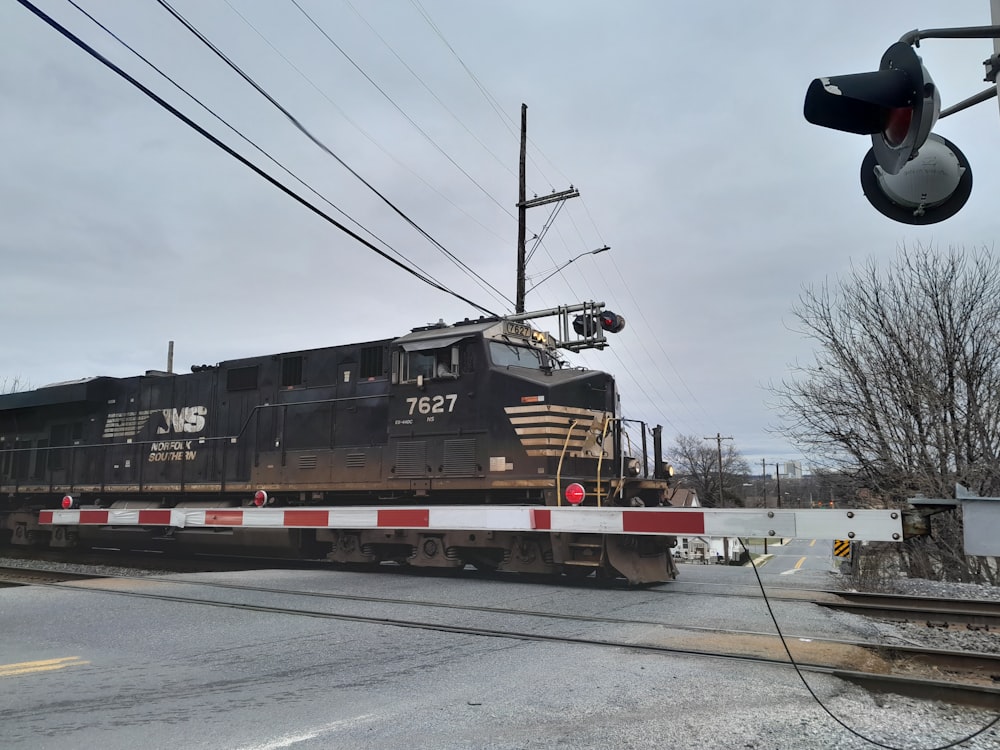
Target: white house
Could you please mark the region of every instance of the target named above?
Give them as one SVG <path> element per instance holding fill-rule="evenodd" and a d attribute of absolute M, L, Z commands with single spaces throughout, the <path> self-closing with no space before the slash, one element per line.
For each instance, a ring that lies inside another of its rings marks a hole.
<path fill-rule="evenodd" d="M 725 558 L 726 541 L 723 537 L 714 538 L 695 536 L 678 536 L 678 546 L 673 549 L 674 558 L 693 563 L 722 563 Z M 671 506 L 696 508 L 702 507 L 695 490 L 687 488 L 671 488 L 667 495 L 667 499 Z M 730 537 L 728 541 L 729 557 L 732 561 L 738 560 L 743 550 L 739 540 L 735 537 Z"/>

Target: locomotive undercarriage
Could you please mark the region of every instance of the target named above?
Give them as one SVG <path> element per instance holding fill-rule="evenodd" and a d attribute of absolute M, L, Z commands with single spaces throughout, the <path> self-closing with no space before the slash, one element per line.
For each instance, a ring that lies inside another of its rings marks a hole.
<path fill-rule="evenodd" d="M 426 533 L 414 530 L 318 530 L 317 541 L 330 543 L 331 549 L 326 558 L 339 563 L 373 563 L 389 561 L 420 567 L 461 568 L 469 564 L 478 569 L 527 574 L 585 576 L 593 574 L 601 578 L 625 578 L 631 583 L 649 583 L 675 579 L 677 574 L 669 550 L 677 541 L 670 537 L 615 536 L 591 534 L 526 534 L 490 531 L 474 532 L 463 531 Z"/>

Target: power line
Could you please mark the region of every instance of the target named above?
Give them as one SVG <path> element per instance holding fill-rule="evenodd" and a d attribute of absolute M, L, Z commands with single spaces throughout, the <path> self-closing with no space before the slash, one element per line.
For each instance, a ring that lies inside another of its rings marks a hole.
<path fill-rule="evenodd" d="M 77 46 L 107 67 L 198 133 L 296 201 L 372 251 L 423 282 L 458 299 L 491 316 L 496 314 L 409 267 L 366 240 L 261 169 L 163 99 L 44 12 L 28 0 L 16 0 L 25 8 Z"/>
<path fill-rule="evenodd" d="M 156 0 L 164 8 L 251 86 L 277 109 L 303 134 L 325 153 L 333 158 L 378 197 L 408 224 L 471 275 L 479 279 L 503 297 L 503 294 L 484 279 L 448 250 L 384 195 L 313 134 L 289 111 L 283 106 L 186 19 L 165 0 Z"/>
<path fill-rule="evenodd" d="M 393 55 L 406 69 L 441 106 L 496 162 L 513 177 L 518 177 L 507 163 L 494 153 L 445 103 L 380 34 L 349 0 L 344 0 L 345 4 L 350 8 Z"/>
<path fill-rule="evenodd" d="M 442 148 L 390 97 L 316 22 L 299 4 L 296 0 L 289 0 L 337 50 L 357 69 L 360 74 L 374 86 L 397 111 L 451 163 L 492 201 L 512 218 L 516 218 L 509 210 L 464 169 Z M 158 0 L 161 4 L 165 4 L 165 0 Z"/>
<path fill-rule="evenodd" d="M 429 13 L 422 6 L 418 0 L 411 0 L 412 4 L 428 25 L 455 58 L 482 94 L 509 133 L 517 140 L 516 126 L 491 93 L 467 65 L 432 19 Z M 529 155 L 529 159 L 544 178 L 544 173 Z M 558 168 L 546 157 L 546 161 L 559 173 Z M 548 181 L 550 191 L 555 189 L 551 181 Z M 573 182 L 563 175 L 564 182 Z M 540 149 L 532 142 L 533 146 L 544 156 Z"/>
<path fill-rule="evenodd" d="M 418 270 L 430 278 L 434 278 L 417 264 L 400 253 L 388 243 L 337 206 L 281 163 L 277 159 L 221 116 L 198 98 L 192 94 L 161 69 L 73 0 L 66 0 L 77 10 L 175 87 L 223 125 L 279 168 L 354 225 Z"/>
<path fill-rule="evenodd" d="M 450 205 L 502 241 L 507 241 L 461 207 L 388 151 L 365 130 L 349 116 L 311 79 L 283 53 L 237 9 L 227 0 L 225 1 L 231 10 L 300 76 L 332 106 L 339 112 L 341 116 L 386 156 L 413 176 Z M 496 300 L 509 306 L 513 303 L 500 291 L 434 240 L 429 238 L 432 243 L 454 264 Z M 362 179 L 363 183 L 375 192 L 373 188 Z M 419 268 L 412 260 L 408 262 Z M 354 172 L 346 167 L 355 176 Z"/>

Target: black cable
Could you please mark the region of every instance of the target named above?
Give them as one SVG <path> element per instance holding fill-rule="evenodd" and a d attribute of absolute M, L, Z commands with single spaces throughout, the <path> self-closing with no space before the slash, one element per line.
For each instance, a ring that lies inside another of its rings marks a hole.
<path fill-rule="evenodd" d="M 295 128 L 308 138 L 320 149 L 335 160 L 377 196 L 401 218 L 468 273 L 481 281 L 502 297 L 506 298 L 503 294 L 475 272 L 453 254 L 350 166 L 324 143 L 310 132 L 299 120 L 227 56 L 203 34 L 165 0 L 157 0 L 158 3 L 242 78 L 290 121 Z"/>
<path fill-rule="evenodd" d="M 16 0 L 24 7 L 48 25 L 128 82 L 187 125 L 290 197 L 346 234 L 393 264 L 432 287 L 451 295 L 490 316 L 497 316 L 493 312 L 415 271 L 366 240 L 252 163 L 178 110 L 41 10 L 28 0 Z"/>
<path fill-rule="evenodd" d="M 292 69 L 318 93 L 350 124 L 373 145 L 397 165 L 409 173 L 440 198 L 486 231 L 492 234 L 503 243 L 508 239 L 501 236 L 446 195 L 385 148 L 375 137 L 356 122 L 314 81 L 285 54 L 229 0 L 224 0 L 231 11 L 239 17 L 247 27 L 251 29 Z M 502 304 L 506 303 L 512 310 L 514 303 L 497 290 L 491 288 L 482 278 L 477 278 L 470 270 L 461 269 Z M 369 229 L 362 227 L 367 234 L 373 237 L 397 254 L 402 255 Z M 425 274 L 430 275 L 414 261 L 409 260 L 412 265 Z M 452 262 L 461 267 L 461 261 L 451 258 Z M 362 226 L 354 220 L 350 220 L 357 225 Z M 324 197 L 318 196 L 323 200 L 329 203 Z"/>
<path fill-rule="evenodd" d="M 755 563 L 751 556 L 750 564 L 753 569 L 766 606 L 789 661 L 792 665 L 804 686 L 817 704 L 837 723 L 850 733 L 861 739 L 879 747 L 889 750 L 912 750 L 882 743 L 860 733 L 848 725 L 831 711 L 816 694 L 806 680 L 802 671 L 792 655 L 784 635 L 781 630 L 767 595 Z M 984 733 L 1000 721 L 1000 714 L 993 720 L 977 731 L 951 743 L 921 750 L 947 750 L 962 744 Z M 750 552 L 743 538 L 737 537 L 745 552 L 750 556 Z"/>
<path fill-rule="evenodd" d="M 285 166 L 268 152 L 192 94 L 166 73 L 73 0 L 66 0 L 78 11 L 141 60 L 223 125 L 279 168 L 350 222 L 422 273 L 435 280 L 420 266 L 404 256 L 388 243 L 337 206 Z"/>
<path fill-rule="evenodd" d="M 330 43 L 334 47 L 340 52 L 365 79 L 369 81 L 402 116 L 435 147 L 435 149 L 451 163 L 492 201 L 512 219 L 517 219 L 501 202 L 492 195 L 431 138 L 348 54 L 337 44 L 301 6 L 296 0 L 289 0 Z M 162 5 L 164 0 L 159 0 Z"/>

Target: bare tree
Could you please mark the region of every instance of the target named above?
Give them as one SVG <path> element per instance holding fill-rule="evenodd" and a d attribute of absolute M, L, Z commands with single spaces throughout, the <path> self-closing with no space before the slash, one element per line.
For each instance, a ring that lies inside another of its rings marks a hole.
<path fill-rule="evenodd" d="M 696 492 L 701 503 L 707 507 L 719 506 L 719 457 L 717 444 L 696 436 L 678 435 L 673 446 L 668 449 L 667 453 L 678 477 L 689 483 Z M 722 442 L 722 460 L 723 506 L 744 505 L 741 490 L 744 479 L 749 472 L 749 465 L 731 442 Z"/>
<path fill-rule="evenodd" d="M 791 434 L 807 450 L 827 463 L 855 473 L 875 495 L 895 504 L 917 494 L 952 498 L 956 481 L 983 495 L 996 494 L 1000 487 L 1000 353 L 1000 262 L 987 251 L 969 255 L 954 250 L 942 255 L 920 246 L 913 250 L 900 249 L 895 260 L 884 272 L 873 260 L 836 284 L 805 288 L 794 314 L 818 347 L 813 364 L 796 367 L 793 376 L 774 389 Z M 929 560 L 963 580 L 974 576 L 962 552 L 954 518 L 944 521 L 940 541 L 915 559 L 917 544 L 901 551 L 911 569 Z"/>

